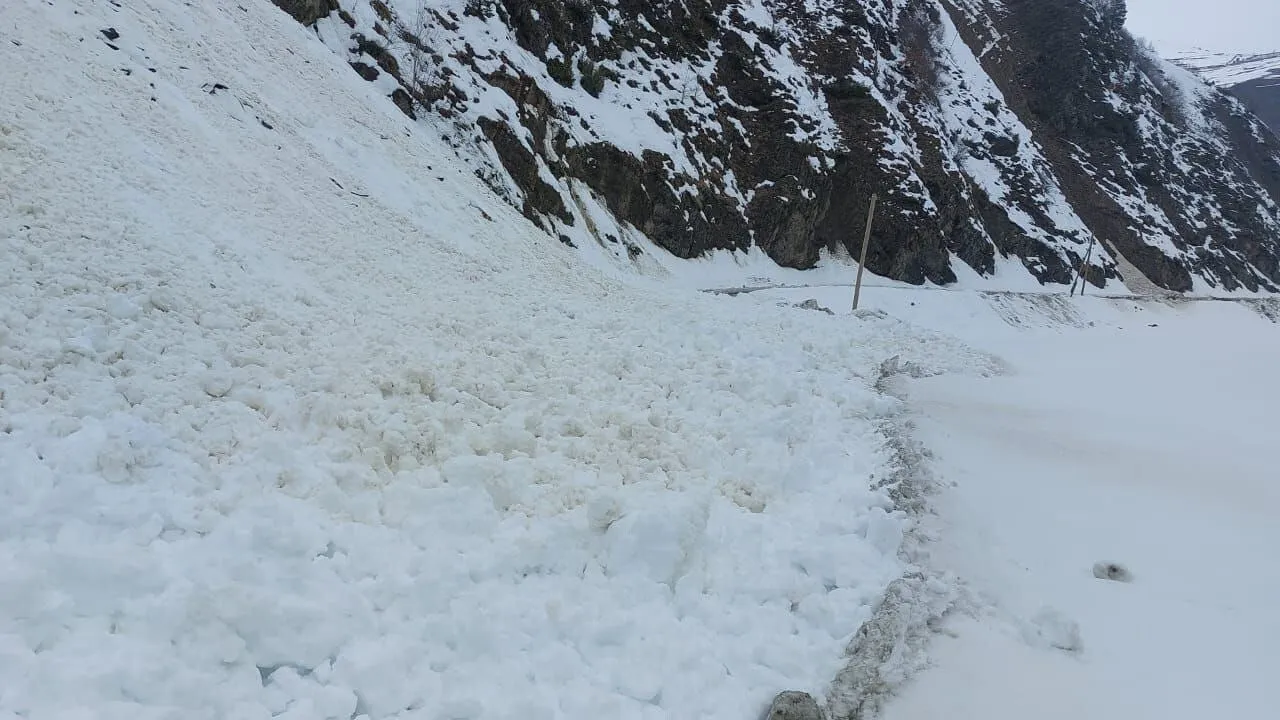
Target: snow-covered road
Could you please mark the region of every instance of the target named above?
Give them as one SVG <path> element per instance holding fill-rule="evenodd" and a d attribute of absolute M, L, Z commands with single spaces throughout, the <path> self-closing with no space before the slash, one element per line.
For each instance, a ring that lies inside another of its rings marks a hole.
<path fill-rule="evenodd" d="M 1141 301 L 914 291 L 884 288 L 866 296 L 869 306 L 957 336 L 1005 360 L 1008 371 L 997 376 L 945 375 L 903 381 L 920 441 L 929 448 L 943 489 L 934 499 L 932 566 L 959 574 L 972 598 L 970 611 L 954 613 L 930 648 L 933 666 L 908 684 L 886 709 L 884 720 L 985 719 L 1198 720 L 1209 717 L 1270 717 L 1277 703 L 1274 675 L 1280 667 L 1280 561 L 1280 472 L 1274 458 L 1280 427 L 1280 328 L 1250 303 Z M 792 300 L 809 295 L 836 306 L 846 289 L 770 291 Z M 1131 583 L 1095 579 L 1093 565 L 1118 562 L 1132 573 Z"/>
<path fill-rule="evenodd" d="M 1089 316 L 1120 325 L 1062 332 L 1022 331 L 1017 339 L 976 342 L 1011 362 L 1012 375 L 986 379 L 929 378 L 913 383 L 910 392 L 922 439 L 954 485 L 935 499 L 940 522 L 937 561 L 965 578 L 980 601 L 979 619 L 957 619 L 934 646 L 936 667 L 922 675 L 884 717 L 888 720 L 925 720 L 945 709 L 950 717 L 1124 720 L 1270 716 L 1276 705 L 1275 674 L 1280 668 L 1280 561 L 1280 472 L 1275 461 L 1280 401 L 1280 328 L 1244 306 L 1208 303 L 1116 313 L 1102 303 L 1090 303 Z M 1094 562 L 1121 563 L 1134 575 L 1129 584 L 1099 580 L 1091 572 Z"/>

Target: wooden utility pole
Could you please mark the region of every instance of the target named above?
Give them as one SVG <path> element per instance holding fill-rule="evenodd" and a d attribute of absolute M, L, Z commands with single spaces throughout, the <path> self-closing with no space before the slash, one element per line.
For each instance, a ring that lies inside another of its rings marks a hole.
<path fill-rule="evenodd" d="M 858 269 L 856 277 L 852 309 L 856 311 L 859 305 L 861 285 L 865 266 L 872 226 L 877 200 L 877 195 L 873 193 L 871 197 L 864 235 L 864 239 L 861 250 Z"/>
<path fill-rule="evenodd" d="M 1071 295 L 1074 295 L 1077 284 L 1079 284 L 1081 297 L 1085 295 L 1085 289 L 1086 281 L 1084 277 L 1085 268 L 1088 266 L 1096 240 L 1096 236 L 1092 237 L 1085 257 L 1082 261 L 1078 269 L 1078 275 L 1076 281 L 1072 284 Z"/>

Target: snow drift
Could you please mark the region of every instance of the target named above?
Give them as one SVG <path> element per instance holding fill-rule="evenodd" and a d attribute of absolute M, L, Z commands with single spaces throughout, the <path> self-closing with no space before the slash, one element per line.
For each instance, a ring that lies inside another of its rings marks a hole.
<path fill-rule="evenodd" d="M 294 22 L 267 3 L 22 2 L 4 4 L 0 130 L 0 535 L 0 716 L 32 718 L 751 718 L 782 688 L 821 692 L 842 665 L 845 645 L 907 564 L 897 556 L 910 521 L 883 486 L 894 453 L 881 427 L 902 405 L 872 387 L 885 357 L 976 372 L 992 371 L 984 357 L 892 321 L 842 318 L 786 307 L 743 311 L 734 300 L 669 289 L 641 290 L 604 278 L 496 198 L 435 134 L 417 125 Z"/>

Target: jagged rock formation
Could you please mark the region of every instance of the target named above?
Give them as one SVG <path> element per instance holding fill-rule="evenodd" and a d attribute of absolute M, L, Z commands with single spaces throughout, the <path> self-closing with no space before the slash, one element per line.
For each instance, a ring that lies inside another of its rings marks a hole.
<path fill-rule="evenodd" d="M 1046 283 L 1069 283 L 1096 240 L 1085 275 L 1098 286 L 1133 267 L 1168 289 L 1280 289 L 1280 147 L 1239 103 L 1146 53 L 1125 33 L 1123 0 L 866 0 L 856 3 L 821 0 L 337 0 L 338 9 L 315 22 L 317 34 L 410 115 L 436 125 L 491 184 L 536 223 L 569 244 L 598 243 L 623 261 L 640 259 L 649 240 L 680 258 L 757 246 L 782 266 L 810 268 L 825 251 L 842 253 L 856 246 L 871 193 L 881 197 L 868 265 L 874 272 L 912 282 L 951 283 L 962 265 L 987 276 L 1012 263 Z"/>
<path fill-rule="evenodd" d="M 1236 101 L 1185 76 L 1179 70 L 1144 53 L 1123 30 L 1123 0 L 1097 0 L 1081 4 L 1082 12 L 1065 14 L 1058 5 L 1029 0 L 1006 0 L 1003 12 L 991 13 L 968 25 L 969 43 L 993 43 L 983 64 L 1043 145 L 1072 204 L 1094 233 L 1161 287 L 1180 291 L 1191 290 L 1194 276 L 1228 290 L 1239 287 L 1276 289 L 1280 231 L 1276 202 L 1277 145 Z"/>
<path fill-rule="evenodd" d="M 320 19 L 339 9 L 337 0 L 272 0 L 276 5 L 303 24 L 308 26 L 313 25 Z"/>

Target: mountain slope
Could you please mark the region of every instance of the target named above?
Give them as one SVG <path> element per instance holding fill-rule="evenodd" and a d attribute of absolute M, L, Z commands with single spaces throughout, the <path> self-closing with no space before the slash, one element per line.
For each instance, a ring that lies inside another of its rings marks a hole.
<path fill-rule="evenodd" d="M 1075 0 L 1053 6 L 1017 0 L 876 0 L 855 4 L 790 0 L 695 0 L 655 3 L 607 0 L 338 0 L 297 15 L 309 23 L 327 6 L 337 9 L 313 22 L 319 37 L 397 104 L 447 135 L 476 171 L 547 232 L 567 243 L 602 247 L 622 263 L 643 263 L 648 240 L 680 258 L 758 247 L 782 266 L 810 268 L 825 254 L 856 255 L 870 194 L 881 196 L 869 265 L 873 272 L 910 282 L 952 283 L 961 264 L 989 278 L 1011 261 L 1042 282 L 1069 284 L 1088 255 L 1087 279 L 1100 286 L 1122 274 L 1178 291 L 1270 290 L 1280 287 L 1280 221 L 1276 202 L 1280 147 L 1240 105 L 1143 52 L 1123 30 L 1123 2 Z"/>
<path fill-rule="evenodd" d="M 1249 55 L 1215 53 L 1202 50 L 1177 55 L 1174 62 L 1197 73 L 1215 86 L 1228 90 L 1243 101 L 1254 113 L 1276 133 L 1280 135 L 1280 52 Z"/>
<path fill-rule="evenodd" d="M 922 370 L 992 371 L 985 357 L 887 318 L 843 319 L 786 306 L 743 311 L 733 300 L 688 292 L 636 289 L 606 279 L 494 197 L 434 134 L 415 124 L 293 21 L 266 3 L 6 2 L 0 123 L 0 385 L 0 716 L 127 718 L 755 718 L 779 689 L 823 691 L 843 662 L 846 644 L 892 582 L 912 567 L 897 554 L 912 520 L 894 504 L 895 449 L 886 432 L 902 405 L 875 388 L 882 360 L 896 353 Z"/>

